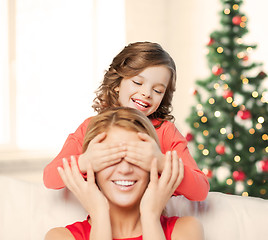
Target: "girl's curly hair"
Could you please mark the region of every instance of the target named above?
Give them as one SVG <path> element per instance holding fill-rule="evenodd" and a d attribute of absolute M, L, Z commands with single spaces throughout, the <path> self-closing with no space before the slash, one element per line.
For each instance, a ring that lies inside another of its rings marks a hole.
<path fill-rule="evenodd" d="M 161 122 L 166 121 L 164 120 L 174 121 L 174 117 L 171 113 L 172 109 L 172 104 L 171 104 L 176 85 L 176 67 L 174 61 L 168 53 L 157 43 L 145 42 L 137 42 L 128 45 L 114 58 L 109 68 L 105 73 L 103 81 L 97 90 L 95 99 L 93 101 L 93 109 L 99 113 L 109 107 L 119 107 L 118 94 L 115 90 L 120 84 L 123 79 L 127 79 L 136 76 L 148 67 L 159 66 L 166 66 L 170 71 L 171 77 L 164 96 L 160 105 L 157 110 L 148 117 L 151 119 L 157 119 Z"/>

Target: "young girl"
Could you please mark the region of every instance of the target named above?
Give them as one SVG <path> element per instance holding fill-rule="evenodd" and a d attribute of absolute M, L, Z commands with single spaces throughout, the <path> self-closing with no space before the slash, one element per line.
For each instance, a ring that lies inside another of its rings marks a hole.
<path fill-rule="evenodd" d="M 160 148 L 145 134 L 139 134 L 140 139 L 144 140 L 138 144 L 131 144 L 126 141 L 107 145 L 103 142 L 106 136 L 105 132 L 95 137 L 88 146 L 86 151 L 82 154 L 82 145 L 86 130 L 91 118 L 86 119 L 78 128 L 74 133 L 69 135 L 61 151 L 55 159 L 45 167 L 43 177 L 45 186 L 49 188 L 59 189 L 65 186 L 57 171 L 57 167 L 62 167 L 62 159 L 65 158 L 69 163 L 72 155 L 76 160 L 81 173 L 85 178 L 87 165 L 91 164 L 94 172 L 97 172 L 108 166 L 118 163 L 122 157 L 146 170 L 150 170 L 151 163 L 146 160 L 154 156 L 157 160 L 159 166 L 158 171 L 162 173 L 165 162 L 165 152 L 175 150 L 184 163 L 184 172 L 185 176 L 179 187 L 175 190 L 174 195 L 183 195 L 187 198 L 194 201 L 203 201 L 207 196 L 209 189 L 209 183 L 204 173 L 200 171 L 196 163 L 190 154 L 188 149 L 186 140 L 171 121 L 175 118 L 171 115 L 172 108 L 171 103 L 176 82 L 176 69 L 174 61 L 170 56 L 159 44 L 147 42 L 138 42 L 126 46 L 114 59 L 109 69 L 105 74 L 104 79 L 97 92 L 97 97 L 95 98 L 93 107 L 98 113 L 110 107 L 122 106 L 134 108 L 144 113 L 151 121 L 155 127 L 160 143 Z"/>
<path fill-rule="evenodd" d="M 71 168 L 66 160 L 63 163 L 63 169 L 59 168 L 60 175 L 66 185 L 74 194 L 90 215 L 87 220 L 69 225 L 64 228 L 56 228 L 49 231 L 46 236 L 45 240 L 63 239 L 68 240 L 74 239 L 79 240 L 92 240 L 96 239 L 107 240 L 117 239 L 148 240 L 178 239 L 199 240 L 203 240 L 203 230 L 201 225 L 198 220 L 192 217 L 166 217 L 161 214 L 167 202 L 183 178 L 183 162 L 179 161 L 176 152 L 167 152 L 165 156 L 165 162 L 161 177 L 158 180 L 157 165 L 156 159 L 152 160 L 150 173 L 123 158 L 117 163 L 101 170 L 94 175 L 90 162 L 88 165 L 86 182 L 80 174 L 76 161 L 72 157 Z M 137 110 L 129 108 L 119 108 L 106 111 L 93 118 L 89 124 L 88 132 L 86 134 L 83 150 L 86 151 L 87 147 L 97 134 L 106 131 L 106 138 L 102 141 L 107 144 L 119 143 L 123 140 L 133 142 L 142 142 L 137 132 L 142 132 L 148 134 L 156 143 L 158 139 L 153 126 L 145 116 Z"/>

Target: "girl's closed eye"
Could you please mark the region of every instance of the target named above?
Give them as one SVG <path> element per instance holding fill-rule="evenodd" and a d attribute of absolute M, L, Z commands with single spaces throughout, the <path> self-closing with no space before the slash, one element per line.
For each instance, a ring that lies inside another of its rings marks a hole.
<path fill-rule="evenodd" d="M 135 80 L 132 80 L 133 83 L 138 85 L 142 85 L 142 83 Z"/>
<path fill-rule="evenodd" d="M 164 91 L 156 89 L 152 89 L 158 94 L 163 94 L 164 92 Z"/>

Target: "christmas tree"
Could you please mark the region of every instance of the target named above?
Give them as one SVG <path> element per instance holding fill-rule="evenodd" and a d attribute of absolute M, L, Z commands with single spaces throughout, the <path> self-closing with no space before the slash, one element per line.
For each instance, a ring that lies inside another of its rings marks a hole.
<path fill-rule="evenodd" d="M 191 108 L 191 113 L 187 119 L 191 130 L 186 136 L 195 159 L 200 168 L 207 176 L 210 182 L 211 190 L 226 193 L 247 196 L 254 196 L 268 199 L 268 149 L 267 145 L 268 113 L 267 98 L 268 92 L 264 85 L 267 75 L 261 68 L 261 64 L 252 62 L 249 55 L 256 48 L 255 44 L 246 44 L 242 37 L 248 32 L 247 27 L 248 18 L 241 11 L 242 0 L 221 0 L 223 8 L 220 14 L 221 29 L 211 33 L 207 48 L 207 58 L 211 75 L 206 79 L 196 81 L 196 87 L 193 93 L 197 104 Z"/>

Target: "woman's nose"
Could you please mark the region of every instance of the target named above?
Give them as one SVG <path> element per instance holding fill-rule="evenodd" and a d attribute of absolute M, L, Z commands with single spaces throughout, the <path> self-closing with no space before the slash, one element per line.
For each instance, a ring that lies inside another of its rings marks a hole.
<path fill-rule="evenodd" d="M 117 166 L 117 171 L 118 171 L 123 174 L 128 174 L 133 172 L 133 165 L 126 161 L 127 160 L 122 160 Z"/>

